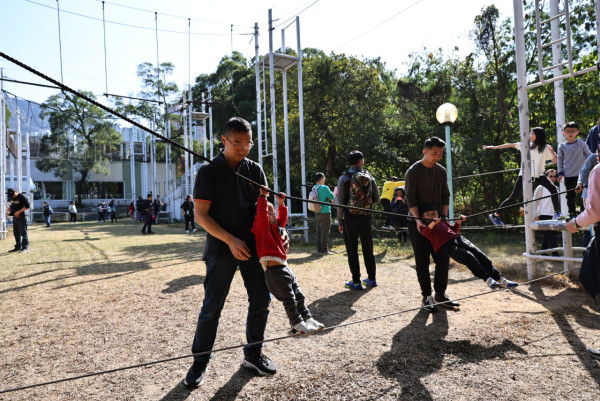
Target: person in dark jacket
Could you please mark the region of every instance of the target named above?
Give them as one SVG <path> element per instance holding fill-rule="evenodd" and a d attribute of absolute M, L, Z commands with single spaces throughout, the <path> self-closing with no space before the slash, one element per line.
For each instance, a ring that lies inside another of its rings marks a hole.
<path fill-rule="evenodd" d="M 152 200 L 152 193 L 147 194 L 147 199 L 142 202 L 141 207 L 142 216 L 144 223 L 142 230 L 141 229 L 142 234 L 151 234 L 155 233 L 151 229 L 153 221 L 152 214 L 153 209 Z"/>
<path fill-rule="evenodd" d="M 192 195 L 188 195 L 185 202 L 181 205 L 181 209 L 184 216 L 185 222 L 185 227 L 186 233 L 189 233 L 189 227 L 191 224 L 192 232 L 196 232 L 198 230 L 195 228 L 194 215 L 194 204 L 192 200 Z"/>
<path fill-rule="evenodd" d="M 53 211 L 49 204 L 45 201 L 43 203 L 43 213 L 46 224 L 46 227 L 50 227 L 51 223 L 51 215 L 53 212 Z"/>
<path fill-rule="evenodd" d="M 28 252 L 29 243 L 27 229 L 27 225 L 25 213 L 30 207 L 29 202 L 26 197 L 21 194 L 14 188 L 9 188 L 7 191 L 7 196 L 10 203 L 10 209 L 9 216 L 13 216 L 13 232 L 16 243 L 14 248 L 8 252 Z"/>

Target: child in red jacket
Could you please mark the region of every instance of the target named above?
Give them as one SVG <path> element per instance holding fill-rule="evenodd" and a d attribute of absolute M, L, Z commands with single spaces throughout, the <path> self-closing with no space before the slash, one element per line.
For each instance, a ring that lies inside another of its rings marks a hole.
<path fill-rule="evenodd" d="M 283 303 L 292 328 L 291 334 L 310 334 L 322 330 L 325 326 L 313 318 L 305 303 L 305 297 L 292 270 L 287 264 L 287 252 L 284 246 L 282 237 L 284 228 L 287 222 L 287 208 L 284 204 L 285 193 L 276 194 L 279 204 L 278 216 L 275 212 L 274 206 L 266 200 L 269 193 L 267 188 L 261 186 L 257 204 L 257 210 L 251 230 L 255 237 L 257 253 L 264 270 L 266 283 L 273 296 Z"/>
<path fill-rule="evenodd" d="M 500 276 L 501 275 L 484 253 L 463 236 L 458 234 L 462 221 L 466 220 L 466 216 L 462 215 L 456 220 L 454 225 L 449 225 L 446 221 L 442 221 L 438 217 L 437 207 L 433 205 L 424 205 L 420 207 L 421 219 L 431 221 L 430 225 L 421 226 L 421 234 L 430 241 L 436 253 L 445 253 L 457 262 L 466 265 L 476 277 L 480 278 L 485 281 L 491 289 L 496 289 L 500 287 L 509 288 L 513 288 L 519 284 Z"/>

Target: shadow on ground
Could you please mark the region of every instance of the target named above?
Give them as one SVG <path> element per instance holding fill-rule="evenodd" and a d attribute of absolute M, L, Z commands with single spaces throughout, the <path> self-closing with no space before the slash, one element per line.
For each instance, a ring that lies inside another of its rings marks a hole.
<path fill-rule="evenodd" d="M 378 369 L 383 376 L 397 380 L 402 389 L 399 399 L 428 401 L 434 398 L 424 384 L 422 379 L 442 369 L 446 357 L 453 357 L 461 363 L 478 363 L 484 360 L 501 359 L 506 359 L 506 352 L 516 352 L 526 355 L 526 351 L 506 338 L 502 343 L 486 347 L 478 344 L 474 344 L 467 340 L 457 341 L 445 341 L 448 331 L 448 320 L 446 311 L 442 309 L 432 315 L 422 309 L 417 313 L 411 322 L 394 336 L 390 351 L 384 353 L 377 363 Z M 429 316 L 433 317 L 432 322 L 428 324 Z"/>

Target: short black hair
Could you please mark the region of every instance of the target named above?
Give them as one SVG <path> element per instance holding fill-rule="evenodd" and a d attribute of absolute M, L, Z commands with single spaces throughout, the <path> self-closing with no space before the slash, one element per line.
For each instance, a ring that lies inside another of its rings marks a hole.
<path fill-rule="evenodd" d="M 251 124 L 246 120 L 240 117 L 232 117 L 225 123 L 223 132 L 226 137 L 231 133 L 248 133 L 252 134 Z"/>
<path fill-rule="evenodd" d="M 317 182 L 321 179 L 325 177 L 325 175 L 321 172 L 317 172 L 314 177 L 314 181 Z"/>
<path fill-rule="evenodd" d="M 358 162 L 364 158 L 363 153 L 358 150 L 354 150 L 349 153 L 349 154 L 347 159 L 350 166 L 353 166 L 358 164 Z"/>
<path fill-rule="evenodd" d="M 425 204 L 420 206 L 419 207 L 419 213 L 422 214 L 423 214 L 430 211 L 434 211 L 434 210 L 439 212 L 437 206 L 432 204 Z"/>
<path fill-rule="evenodd" d="M 428 138 L 424 143 L 424 149 L 431 149 L 432 147 L 436 147 L 443 148 L 447 145 L 445 143 L 441 138 L 435 136 Z"/>
<path fill-rule="evenodd" d="M 577 122 L 573 121 L 569 121 L 563 125 L 563 131 L 564 131 L 568 128 L 577 128 L 575 129 L 579 130 L 579 126 Z"/>

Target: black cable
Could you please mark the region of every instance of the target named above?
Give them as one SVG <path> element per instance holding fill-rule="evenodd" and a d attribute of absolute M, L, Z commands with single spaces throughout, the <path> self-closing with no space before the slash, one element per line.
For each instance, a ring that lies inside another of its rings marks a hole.
<path fill-rule="evenodd" d="M 168 358 L 127 366 L 75 376 L 55 380 L 41 383 L 0 390 L 0 394 L 19 391 L 27 389 L 70 381 L 127 370 L 154 365 L 167 362 L 220 352 L 256 345 L 297 337 L 297 335 L 285 335 L 260 341 L 232 346 L 224 347 L 194 354 L 190 354 Z M 349 326 L 402 314 L 422 309 L 424 307 L 420 306 L 403 310 L 340 324 L 324 328 L 322 331 L 329 331 L 335 329 Z M 439 306 L 454 301 L 458 301 L 477 297 L 497 292 L 499 291 L 489 290 L 487 291 L 450 300 L 433 304 L 433 306 Z M 550 277 L 566 273 L 579 268 L 577 267 L 565 271 L 552 274 L 520 283 L 520 285 L 530 284 Z"/>
<path fill-rule="evenodd" d="M 148 30 L 154 30 L 154 28 L 134 25 L 107 20 L 106 22 L 112 24 L 134 28 Z M 98 21 L 102 21 L 102 19 L 94 17 L 65 10 L 60 10 L 60 12 L 74 15 Z M 221 36 L 228 35 L 230 34 L 202 33 L 190 33 L 194 35 L 215 36 Z M 30 0 L 24 0 L 30 3 L 55 10 L 56 8 Z M 187 34 L 187 32 L 168 30 L 160 30 L 161 32 L 183 34 Z M 238 34 L 241 36 L 252 35 L 248 33 L 246 34 Z"/>

